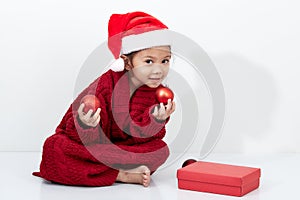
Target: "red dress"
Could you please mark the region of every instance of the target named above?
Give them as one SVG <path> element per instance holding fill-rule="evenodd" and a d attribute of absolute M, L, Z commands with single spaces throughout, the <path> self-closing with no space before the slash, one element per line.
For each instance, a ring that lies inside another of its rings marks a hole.
<path fill-rule="evenodd" d="M 128 74 L 124 72 L 114 72 L 110 70 L 97 79 L 84 90 L 75 100 L 71 105 L 56 129 L 55 134 L 47 138 L 43 146 L 43 151 L 42 160 L 40 166 L 40 172 L 35 172 L 32 174 L 38 176 L 50 181 L 68 185 L 101 186 L 112 185 L 116 180 L 120 168 L 125 169 L 145 165 L 150 169 L 152 173 L 161 165 L 165 162 L 169 155 L 169 150 L 165 142 L 162 140 L 166 133 L 165 126 L 168 120 L 164 122 L 159 122 L 150 114 L 152 110 L 158 103 L 155 97 L 155 92 L 157 88 L 151 88 L 145 85 L 137 89 L 131 97 L 129 89 Z M 101 103 L 101 120 L 97 127 L 86 127 L 79 122 L 77 112 L 81 98 L 87 94 L 93 94 L 97 96 Z"/>

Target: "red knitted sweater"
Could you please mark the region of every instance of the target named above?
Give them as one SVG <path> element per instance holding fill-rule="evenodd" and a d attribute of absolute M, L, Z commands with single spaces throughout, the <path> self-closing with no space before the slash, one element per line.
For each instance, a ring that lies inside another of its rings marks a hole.
<path fill-rule="evenodd" d="M 43 148 L 42 160 L 40 166 L 40 172 L 35 172 L 32 174 L 41 177 L 47 180 L 63 184 L 71 185 L 102 186 L 110 185 L 114 183 L 118 174 L 118 169 L 132 168 L 141 165 L 146 165 L 153 172 L 161 165 L 165 162 L 168 157 L 169 153 L 168 147 L 162 139 L 165 135 L 165 124 L 168 120 L 162 123 L 156 121 L 152 115 L 150 114 L 154 106 L 158 104 L 155 96 L 156 88 L 151 88 L 145 85 L 137 89 L 130 98 L 128 76 L 126 72 L 114 72 L 110 70 L 97 79 L 84 90 L 75 100 L 71 105 L 56 129 L 55 134 L 46 139 Z M 87 94 L 94 94 L 99 98 L 101 105 L 101 120 L 97 127 L 86 127 L 79 122 L 77 110 L 81 99 Z"/>

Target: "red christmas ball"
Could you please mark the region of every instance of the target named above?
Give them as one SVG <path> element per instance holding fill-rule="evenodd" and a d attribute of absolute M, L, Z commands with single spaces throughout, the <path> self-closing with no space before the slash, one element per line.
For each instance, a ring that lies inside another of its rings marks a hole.
<path fill-rule="evenodd" d="M 168 99 L 169 99 L 173 100 L 174 98 L 174 94 L 172 90 L 170 88 L 166 87 L 161 87 L 157 89 L 156 92 L 156 99 L 161 103 L 166 104 L 168 103 Z"/>
<path fill-rule="evenodd" d="M 198 161 L 194 159 L 188 159 L 185 161 L 184 162 L 182 165 L 182 168 Z"/>
<path fill-rule="evenodd" d="M 92 112 L 94 113 L 99 107 L 100 109 L 100 102 L 98 98 L 94 95 L 87 95 L 85 96 L 81 99 L 81 100 L 80 104 L 84 103 L 84 105 L 83 112 L 87 113 L 90 110 L 94 111 Z"/>

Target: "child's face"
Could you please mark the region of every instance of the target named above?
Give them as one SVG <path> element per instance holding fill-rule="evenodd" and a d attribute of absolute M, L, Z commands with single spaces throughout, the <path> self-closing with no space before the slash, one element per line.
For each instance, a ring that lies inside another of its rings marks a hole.
<path fill-rule="evenodd" d="M 139 51 L 133 57 L 131 61 L 126 66 L 127 71 L 129 69 L 130 79 L 134 86 L 138 87 L 144 84 L 151 88 L 155 88 L 159 86 L 167 75 L 169 71 L 170 61 L 171 57 L 170 46 L 162 46 L 160 47 L 155 47 Z"/>

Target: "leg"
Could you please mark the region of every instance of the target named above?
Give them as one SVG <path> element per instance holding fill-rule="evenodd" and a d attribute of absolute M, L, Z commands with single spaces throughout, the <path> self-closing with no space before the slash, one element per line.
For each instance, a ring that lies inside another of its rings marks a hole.
<path fill-rule="evenodd" d="M 85 151 L 88 151 L 92 155 L 94 159 L 99 161 L 113 168 L 118 169 L 132 169 L 137 167 L 143 165 L 147 166 L 150 170 L 152 172 L 156 171 L 158 167 L 162 165 L 165 162 L 169 155 L 169 150 L 165 142 L 161 140 L 155 140 L 145 143 L 132 145 L 120 144 L 98 144 L 86 147 Z M 77 155 L 83 155 L 82 153 L 76 154 Z M 72 147 L 68 149 L 73 149 Z"/>
<path fill-rule="evenodd" d="M 95 186 L 105 186 L 112 185 L 115 181 L 119 172 L 118 170 L 110 168 L 107 166 L 99 162 L 95 162 L 88 159 L 80 158 L 69 155 L 65 153 L 65 148 L 71 141 L 66 136 L 62 135 L 53 135 L 46 140 L 44 145 L 42 161 L 40 167 L 40 173 L 35 173 L 35 174 L 47 180 L 58 183 L 68 185 Z M 74 151 L 76 148 L 74 145 Z"/>

